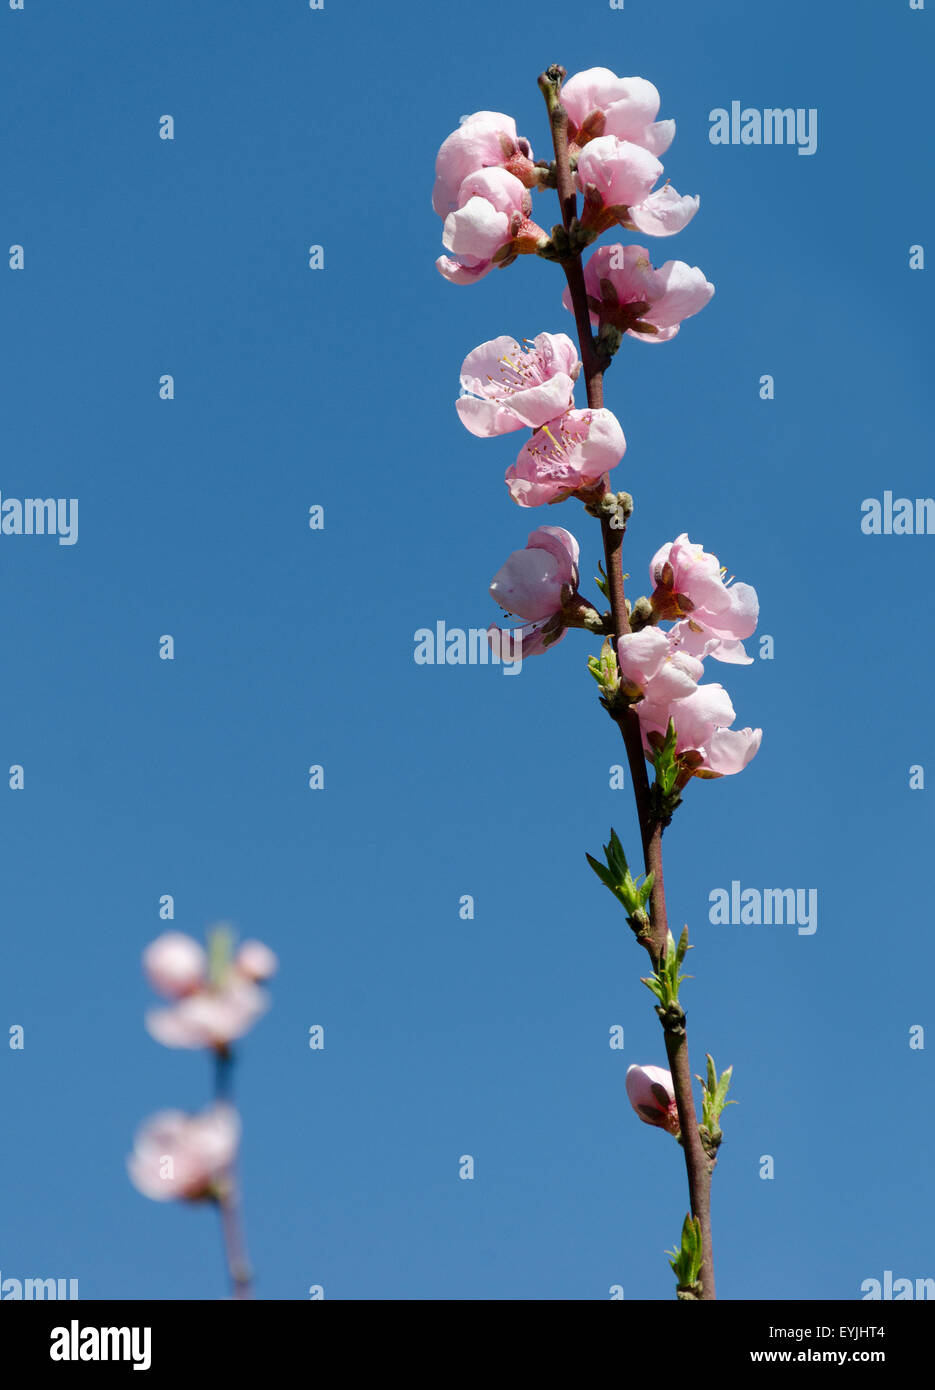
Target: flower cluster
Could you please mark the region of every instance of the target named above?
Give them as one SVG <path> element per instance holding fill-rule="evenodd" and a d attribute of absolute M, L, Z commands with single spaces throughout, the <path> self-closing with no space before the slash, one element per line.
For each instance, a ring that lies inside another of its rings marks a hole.
<path fill-rule="evenodd" d="M 653 620 L 676 619 L 666 631 L 655 625 L 620 637 L 616 645 L 622 691 L 634 704 L 648 756 L 658 750 L 672 720 L 676 736 L 675 755 L 685 772 L 698 777 L 717 777 L 742 771 L 760 746 L 762 729 L 731 730 L 736 715 L 727 692 L 719 683 L 700 685 L 706 656 L 727 663 L 750 663 L 741 640 L 752 635 L 759 615 L 756 591 L 746 583 L 727 584 L 717 558 L 682 535 L 656 552 L 649 570 L 656 587 L 650 598 Z"/>
<path fill-rule="evenodd" d="M 668 148 L 675 134 L 674 121 L 656 121 L 661 99 L 653 84 L 639 77 L 620 78 L 605 68 L 593 68 L 575 75 L 564 84 L 561 98 L 567 114 L 571 156 L 577 187 L 585 199 L 579 227 L 593 238 L 615 224 L 653 236 L 670 236 L 685 227 L 699 209 L 699 198 L 679 195 L 668 181 L 657 187 L 664 171 L 659 158 Z M 547 162 L 534 163 L 529 141 L 518 135 L 514 119 L 502 113 L 482 111 L 468 115 L 443 143 L 437 155 L 433 207 L 444 222 L 442 243 L 450 254 L 439 258 L 436 265 L 443 276 L 455 284 L 473 284 L 495 267 L 507 266 L 521 254 L 549 254 L 550 238 L 531 218 L 533 191 L 555 185 Z"/>
<path fill-rule="evenodd" d="M 244 1035 L 269 1007 L 269 999 L 259 982 L 269 979 L 279 967 L 275 954 L 262 942 L 250 940 L 234 951 L 230 932 L 222 926 L 212 931 L 208 950 L 190 936 L 177 931 L 165 932 L 148 946 L 143 953 L 143 969 L 154 990 L 173 1002 L 169 1007 L 151 1010 L 146 1014 L 146 1027 L 152 1037 L 167 1047 L 209 1050 L 221 1068 L 229 1061 L 231 1044 Z M 188 1200 L 221 1199 L 231 1189 L 233 1165 L 240 1138 L 240 1118 L 234 1106 L 220 1099 L 198 1115 L 169 1110 L 154 1115 L 139 1128 L 127 1167 L 132 1181 L 141 1193 L 156 1200 Z"/>
<path fill-rule="evenodd" d="M 271 977 L 277 969 L 277 959 L 265 944 L 254 940 L 243 943 L 231 961 L 211 979 L 207 954 L 198 942 L 183 933 L 172 931 L 165 933 L 147 947 L 143 955 L 144 970 L 155 991 L 174 1001 L 169 1007 L 150 1010 L 146 1016 L 146 1028 L 154 1039 L 168 1047 L 193 1049 L 210 1048 L 222 1050 L 244 1035 L 269 1007 L 268 996 L 257 983 Z"/>
<path fill-rule="evenodd" d="M 480 345 L 467 355 L 461 369 L 461 396 L 456 404 L 461 421 L 475 436 L 490 437 L 527 427 L 533 431 L 505 476 L 513 500 L 526 507 L 559 502 L 572 495 L 585 499 L 606 489 L 608 472 L 622 459 L 626 446 L 622 429 L 610 410 L 575 409 L 572 389 L 581 369 L 576 348 L 567 335 L 542 333 L 524 345 L 505 335 Z"/>
<path fill-rule="evenodd" d="M 658 237 L 679 232 L 697 212 L 700 200 L 696 197 L 681 197 L 668 183 L 653 192 L 664 170 L 658 156 L 666 152 L 675 135 L 674 121 L 656 121 L 661 99 L 655 85 L 642 78 L 619 78 L 606 68 L 594 68 L 572 76 L 562 87 L 562 102 L 569 116 L 572 159 L 576 159 L 576 185 L 584 197 L 583 225 L 602 231 L 615 223 Z"/>
<path fill-rule="evenodd" d="M 534 253 L 548 242 L 547 234 L 530 219 L 532 204 L 529 188 L 536 186 L 540 178 L 528 142 L 517 136 L 515 120 L 500 113 L 479 112 L 465 118 L 458 129 L 445 140 L 437 156 L 433 208 L 444 219 L 443 244 L 452 255 L 438 258 L 438 270 L 454 284 L 469 284 L 483 277 L 494 267 L 508 265 L 520 254 Z"/>
<path fill-rule="evenodd" d="M 732 730 L 736 713 L 722 684 L 700 684 L 706 656 L 722 662 L 748 662 L 742 643 L 757 626 L 757 593 L 747 584 L 726 584 L 718 561 L 683 534 L 652 557 L 648 624 L 619 638 L 616 648 L 620 692 L 636 709 L 647 757 L 653 758 L 673 722 L 676 738 L 674 753 L 682 776 L 718 777 L 745 767 L 760 745 L 761 730 Z M 526 429 L 531 432 L 504 476 L 511 496 L 522 507 L 550 505 L 575 497 L 594 510 L 609 491 L 609 474 L 624 457 L 627 442 L 616 416 L 602 405 L 576 408 L 573 390 L 582 370 L 577 348 L 567 335 L 544 332 L 523 343 L 503 334 L 471 350 L 462 366 L 458 416 L 471 434 L 486 438 Z M 684 227 L 698 208 L 698 198 L 682 198 L 668 186 L 653 192 L 675 130 L 673 121 L 657 121 L 660 99 L 654 84 L 596 68 L 575 75 L 562 86 L 571 162 L 584 203 L 579 226 L 591 240 L 615 223 L 653 235 L 668 235 Z M 590 324 L 604 350 L 613 353 L 625 336 L 656 344 L 674 340 L 683 322 L 706 306 L 715 290 L 700 269 L 672 259 L 656 269 L 645 246 L 616 244 L 597 247 L 583 269 Z M 494 190 L 513 185 L 514 209 L 527 217 L 531 190 L 550 185 L 550 167 L 533 163 L 530 144 L 517 136 L 514 120 L 499 113 L 482 112 L 466 119 L 438 151 L 433 206 L 445 220 L 446 245 L 457 250 L 463 227 L 486 228 L 505 238 L 508 222 L 493 217 Z M 490 593 L 505 611 L 523 621 L 513 632 L 491 624 L 488 639 L 501 656 L 521 639 L 523 655 L 538 655 L 559 642 L 571 626 L 608 631 L 600 613 L 579 594 L 579 547 L 574 535 L 560 527 L 540 527 L 509 558 L 490 584 Z M 513 236 L 471 262 L 439 264 L 444 274 L 463 283 L 512 258 L 519 249 Z M 565 309 L 573 309 L 570 287 L 562 296 Z"/>

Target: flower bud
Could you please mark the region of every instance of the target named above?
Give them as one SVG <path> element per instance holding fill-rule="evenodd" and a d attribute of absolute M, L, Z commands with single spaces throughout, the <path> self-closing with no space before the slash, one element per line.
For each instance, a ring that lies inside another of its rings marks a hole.
<path fill-rule="evenodd" d="M 633 1108 L 642 1120 L 651 1125 L 664 1128 L 673 1135 L 679 1135 L 680 1127 L 672 1079 L 668 1071 L 655 1066 L 642 1067 L 634 1064 L 628 1070 L 625 1083 L 628 1097 Z"/>
<path fill-rule="evenodd" d="M 143 953 L 143 967 L 150 984 L 159 993 L 169 998 L 181 998 L 199 988 L 205 981 L 207 959 L 204 949 L 192 937 L 177 931 L 171 931 L 163 934 L 150 944 Z"/>
<path fill-rule="evenodd" d="M 278 960 L 274 952 L 262 942 L 255 940 L 248 940 L 242 944 L 236 955 L 234 963 L 240 974 L 253 981 L 261 981 L 272 977 L 278 969 Z"/>

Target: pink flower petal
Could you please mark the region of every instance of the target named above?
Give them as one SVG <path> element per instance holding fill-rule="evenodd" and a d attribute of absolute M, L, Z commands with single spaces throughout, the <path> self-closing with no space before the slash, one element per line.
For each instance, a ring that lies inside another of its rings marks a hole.
<path fill-rule="evenodd" d="M 645 198 L 642 202 L 629 205 L 628 224 L 647 235 L 660 236 L 669 236 L 681 231 L 694 217 L 700 207 L 700 197 L 679 194 L 668 184 Z"/>

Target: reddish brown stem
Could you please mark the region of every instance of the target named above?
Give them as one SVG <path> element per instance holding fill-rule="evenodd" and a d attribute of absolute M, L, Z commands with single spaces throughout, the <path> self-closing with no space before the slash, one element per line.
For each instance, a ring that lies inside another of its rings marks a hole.
<path fill-rule="evenodd" d="M 218 1199 L 218 1203 L 226 1261 L 232 1285 L 234 1300 L 252 1299 L 252 1276 L 246 1251 L 240 1211 L 236 1188 L 236 1179 L 232 1174 L 230 1187 Z"/>
<path fill-rule="evenodd" d="M 701 1222 L 703 1254 L 700 1276 L 702 1300 L 714 1300 L 715 1289 L 710 1211 L 710 1188 L 714 1163 L 705 1153 L 698 1127 L 684 1024 L 675 1030 L 664 1026 L 665 1042 L 679 1117 L 692 1213 Z M 662 826 L 653 815 L 649 782 L 638 719 L 633 708 L 613 714 L 623 736 L 634 790 L 646 874 L 653 873 L 653 887 L 650 901 L 652 934 L 645 944 L 655 968 L 665 950 L 668 932 L 662 860 Z M 568 118 L 559 97 L 566 70 L 555 64 L 538 78 L 547 105 L 555 155 L 555 176 L 565 232 L 573 231 L 577 218 L 577 197 L 569 159 Z M 570 252 L 562 261 L 574 312 L 589 406 L 594 410 L 603 407 L 603 375 L 607 362 L 597 350 L 591 328 L 581 252 Z M 601 516 L 608 593 L 613 625 L 612 642 L 631 631 L 625 598 L 621 555 L 624 529 L 611 526 L 609 518 Z"/>
<path fill-rule="evenodd" d="M 692 1091 L 692 1080 L 684 1024 L 680 1031 L 664 1030 L 665 1045 L 675 1093 L 688 1181 L 691 1211 L 701 1222 L 703 1256 L 700 1277 L 703 1300 L 716 1300 L 710 1208 L 710 1191 L 715 1159 L 709 1159 L 702 1144 L 697 1122 Z"/>

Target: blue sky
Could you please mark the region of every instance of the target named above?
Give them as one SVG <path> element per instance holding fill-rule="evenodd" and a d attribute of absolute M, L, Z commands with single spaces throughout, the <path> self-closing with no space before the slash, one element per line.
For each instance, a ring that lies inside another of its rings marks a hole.
<path fill-rule="evenodd" d="M 497 617 L 488 580 L 536 524 L 561 524 L 579 535 L 586 593 L 598 559 L 597 527 L 576 504 L 521 514 L 501 482 L 518 439 L 474 440 L 453 411 L 462 357 L 485 338 L 572 330 L 557 268 L 530 256 L 468 289 L 447 285 L 434 268 L 442 230 L 429 202 L 436 148 L 465 112 L 506 110 L 543 158 L 549 139 L 536 74 L 552 61 L 651 78 L 678 127 L 665 174 L 703 203 L 690 227 L 652 251 L 702 266 L 717 294 L 668 346 L 626 342 L 605 382 L 630 448 L 613 481 L 637 500 L 623 553 L 636 595 L 657 546 L 685 530 L 757 590 L 775 659 L 721 670 L 742 725 L 764 728 L 762 751 L 742 776 L 692 785 L 664 843 L 670 919 L 693 933 L 686 1001 L 694 1071 L 709 1051 L 736 1076 L 713 1202 L 719 1294 L 767 1299 L 857 1298 L 865 1278 L 930 1276 L 931 1049 L 910 1050 L 910 1028 L 931 1018 L 930 789 L 910 790 L 909 766 L 930 768 L 932 655 L 925 613 L 932 537 L 862 535 L 863 499 L 931 495 L 928 273 L 909 269 L 909 246 L 928 242 L 934 205 L 927 170 L 932 15 L 892 0 L 830 5 L 537 4 L 532 22 L 503 24 L 502 5 L 482 0 L 457 17 L 402 4 L 100 3 L 70 6 L 28 1 L 1 17 L 0 82 L 5 151 L 0 241 L 25 247 L 24 271 L 2 269 L 4 497 L 78 497 L 79 543 L 0 535 L 5 673 L 0 689 L 0 768 L 24 766 L 24 790 L 1 789 L 0 1037 L 23 1026 L 25 1049 L 0 1048 L 0 1276 L 78 1277 L 82 1298 L 217 1298 L 227 1292 L 212 1213 L 146 1201 L 123 1169 L 138 1121 L 164 1106 L 200 1107 L 210 1092 L 206 1059 L 161 1048 L 145 1033 L 140 951 L 159 931 L 158 896 L 174 894 L 177 927 L 197 935 L 218 918 L 268 942 L 282 959 L 272 1010 L 243 1044 L 238 1071 L 247 1231 L 261 1297 L 464 1298 L 672 1297 L 664 1249 L 677 1240 L 687 1200 L 678 1146 L 634 1117 L 623 1092 L 627 1065 L 663 1061 L 661 1034 L 624 916 L 585 865 L 613 825 L 636 857 L 631 791 L 610 791 L 609 767 L 625 760 L 584 665 L 593 644 L 578 632 L 510 680 L 489 666 L 416 666 L 413 635 L 420 626 L 483 627 Z M 708 112 L 731 104 L 817 108 L 818 150 L 711 145 Z M 708 893 L 732 883 L 818 890 L 818 930 L 711 925 Z M 533 215 L 551 226 L 558 204 L 543 193 Z M 324 1051 L 308 1050 L 309 1025 L 324 1025 Z M 175 636 L 175 661 L 157 658 L 162 633 Z M 162 373 L 175 376 L 175 400 L 157 398 Z M 325 767 L 325 789 L 308 789 L 309 765 Z M 307 529 L 310 505 L 325 507 L 324 530 Z M 175 117 L 175 141 L 157 138 L 164 113 Z M 460 895 L 475 897 L 475 920 L 459 919 Z M 324 246 L 324 270 L 307 268 L 311 244 Z"/>

